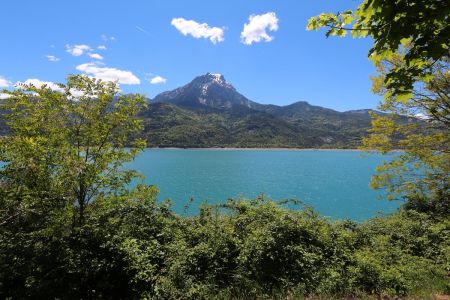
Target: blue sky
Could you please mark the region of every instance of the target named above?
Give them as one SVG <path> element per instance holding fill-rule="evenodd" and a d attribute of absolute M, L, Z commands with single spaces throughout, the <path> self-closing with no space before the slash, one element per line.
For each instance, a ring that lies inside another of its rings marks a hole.
<path fill-rule="evenodd" d="M 2 41 L 0 51 L 0 85 L 11 87 L 15 82 L 31 79 L 52 82 L 63 82 L 66 74 L 83 73 L 108 78 L 118 76 L 123 91 L 143 93 L 150 97 L 185 84 L 197 76 L 209 72 L 220 73 L 242 93 L 250 99 L 262 103 L 285 105 L 301 100 L 342 111 L 351 109 L 374 108 L 380 99 L 371 93 L 369 76 L 376 73 L 366 56 L 372 42 L 368 39 L 352 39 L 326 38 L 323 31 L 311 32 L 305 30 L 308 18 L 323 12 L 342 11 L 356 6 L 359 2 L 347 0 L 250 0 L 202 1 L 170 0 L 160 1 L 146 0 L 114 1 L 95 0 L 61 1 L 28 1 L 10 0 L 0 3 L 2 11 L 0 22 L 2 30 Z M 244 24 L 249 26 L 243 36 Z M 258 16 L 250 22 L 250 15 Z"/>

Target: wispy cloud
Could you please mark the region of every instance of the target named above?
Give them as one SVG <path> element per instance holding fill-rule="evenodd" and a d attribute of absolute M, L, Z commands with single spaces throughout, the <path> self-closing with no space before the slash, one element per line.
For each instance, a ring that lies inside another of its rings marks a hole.
<path fill-rule="evenodd" d="M 255 43 L 263 41 L 269 42 L 273 40 L 274 37 L 269 35 L 266 30 L 273 31 L 273 32 L 278 30 L 278 18 L 274 12 L 269 12 L 262 15 L 250 15 L 248 23 L 244 24 L 244 28 L 241 34 L 241 40 L 243 44 L 250 45 L 255 42 Z"/>
<path fill-rule="evenodd" d="M 55 62 L 59 61 L 60 59 L 57 57 L 53 55 L 46 55 L 46 59 L 47 57 L 48 61 Z"/>
<path fill-rule="evenodd" d="M 102 34 L 101 37 L 102 40 L 106 42 L 109 41 L 115 41 L 115 37 L 113 36 L 109 36 L 105 34 Z"/>
<path fill-rule="evenodd" d="M 199 23 L 193 20 L 187 20 L 183 18 L 172 18 L 171 24 L 180 32 L 185 36 L 190 35 L 195 38 L 205 38 L 210 40 L 214 44 L 216 44 L 224 41 L 224 32 L 223 28 L 215 27 L 211 27 L 206 23 Z"/>
<path fill-rule="evenodd" d="M 88 56 L 94 59 L 101 60 L 103 60 L 103 56 L 99 55 L 101 54 L 95 53 L 88 53 Z"/>
<path fill-rule="evenodd" d="M 92 50 L 93 49 L 89 46 L 84 44 L 76 45 L 68 45 L 67 43 L 66 47 L 66 51 L 72 55 L 75 56 L 80 56 L 84 54 L 84 53 Z"/>
<path fill-rule="evenodd" d="M 5 77 L 0 76 L 0 88 L 6 88 L 10 86 L 11 84 L 12 83 L 4 78 Z"/>
<path fill-rule="evenodd" d="M 27 79 L 26 81 L 22 82 L 16 82 L 14 86 L 19 87 L 24 84 L 27 85 L 32 85 L 38 88 L 40 88 L 45 85 L 46 87 L 51 89 L 52 90 L 62 92 L 63 90 L 60 86 L 53 82 L 49 81 L 43 81 L 39 79 L 33 78 L 35 79 Z"/>
<path fill-rule="evenodd" d="M 140 79 L 138 78 L 130 71 L 107 67 L 102 67 L 95 63 L 86 63 L 77 66 L 76 69 L 84 73 L 93 77 L 107 81 L 117 82 L 121 84 L 133 85 L 140 84 Z"/>
<path fill-rule="evenodd" d="M 150 37 L 151 35 L 148 31 L 139 26 L 135 26 L 135 28 L 146 35 Z"/>
<path fill-rule="evenodd" d="M 150 84 L 161 84 L 166 83 L 167 79 L 163 77 L 159 76 L 155 76 L 149 80 Z"/>
<path fill-rule="evenodd" d="M 66 51 L 72 55 L 77 57 L 81 56 L 85 54 L 91 58 L 99 60 L 103 60 L 103 56 L 97 53 L 92 52 L 95 50 L 90 46 L 85 44 L 73 45 L 71 45 L 67 44 L 66 47 Z M 56 61 L 60 59 L 53 56 L 48 55 L 47 58 L 52 61 Z M 106 50 L 106 46 L 102 45 L 97 47 L 100 50 Z"/>

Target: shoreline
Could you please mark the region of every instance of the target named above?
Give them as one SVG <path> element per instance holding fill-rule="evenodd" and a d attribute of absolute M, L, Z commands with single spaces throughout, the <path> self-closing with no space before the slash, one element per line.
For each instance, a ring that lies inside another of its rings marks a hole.
<path fill-rule="evenodd" d="M 275 147 L 261 148 L 251 147 L 247 148 L 233 147 L 220 147 L 194 148 L 188 147 L 184 148 L 180 147 L 148 147 L 145 149 L 152 150 L 201 150 L 224 151 L 234 151 L 238 150 L 247 151 L 252 151 L 256 150 L 265 151 L 333 151 L 366 152 L 377 152 L 377 150 L 366 150 L 354 148 L 344 149 L 346 148 L 291 148 Z M 402 150 L 393 150 L 396 152 Z"/>

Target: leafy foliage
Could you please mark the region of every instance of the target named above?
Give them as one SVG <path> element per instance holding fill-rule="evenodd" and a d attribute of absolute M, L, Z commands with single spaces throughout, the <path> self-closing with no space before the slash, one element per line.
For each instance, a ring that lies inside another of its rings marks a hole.
<path fill-rule="evenodd" d="M 130 134 L 136 135 L 142 124 L 136 115 L 143 102 L 140 96 L 116 96 L 116 85 L 80 76 L 70 77 L 66 86 L 60 85 L 64 92 L 30 86 L 12 92 L 4 107 L 12 133 L 1 139 L 1 159 L 6 162 L 0 172 L 0 298 L 13 299 L 33 298 L 88 299 L 132 299 L 288 298 L 310 296 L 397 296 L 418 295 L 429 298 L 434 293 L 450 292 L 450 284 L 446 275 L 450 270 L 450 224 L 448 218 L 404 209 L 392 216 L 374 219 L 362 224 L 346 221 L 332 222 L 321 217 L 309 208 L 290 210 L 262 196 L 252 200 L 230 200 L 220 206 L 204 206 L 196 216 L 179 216 L 172 212 L 169 202 L 157 202 L 157 187 L 138 184 L 132 189 L 128 185 L 136 173 L 122 170 L 121 165 L 135 156 L 139 148 L 127 149 Z"/>
<path fill-rule="evenodd" d="M 60 90 L 56 91 L 45 86 L 39 88 L 32 85 L 22 85 L 20 89 L 12 91 L 4 91 L 9 97 L 4 100 L 3 107 L 10 133 L 0 139 L 0 161 L 7 163 L 0 174 L 0 185 L 11 193 L 17 192 L 18 199 L 25 195 L 43 200 L 42 205 L 55 205 L 61 207 L 75 203 L 79 216 L 79 223 L 83 222 L 85 207 L 98 196 L 103 194 L 125 192 L 124 188 L 136 174 L 134 172 L 121 169 L 122 164 L 133 159 L 145 143 L 137 138 L 130 142 L 130 136 L 140 131 L 142 122 L 134 117 L 145 104 L 143 96 L 116 96 L 119 87 L 113 83 L 108 83 L 82 76 L 69 76 L 67 85 L 60 85 Z M 28 204 L 20 204 L 18 209 L 28 207 Z M 134 148 L 125 149 L 128 144 Z"/>
<path fill-rule="evenodd" d="M 101 197 L 89 209 L 85 224 L 76 230 L 53 217 L 51 227 L 27 233 L 17 228 L 18 222 L 1 227 L 0 276 L 0 296 L 17 298 L 29 297 L 90 298 L 149 298 L 160 299 L 239 298 L 264 298 L 315 295 L 392 295 L 419 295 L 430 298 L 433 292 L 447 293 L 450 286 L 446 274 L 450 267 L 450 223 L 446 220 L 437 220 L 424 214 L 403 211 L 386 218 L 377 218 L 362 224 L 345 221 L 334 223 L 321 218 L 310 209 L 295 211 L 284 209 L 279 204 L 261 197 L 250 201 L 231 200 L 221 207 L 204 207 L 197 216 L 183 217 L 173 214 L 167 203 L 159 204 L 155 201 L 157 190 L 140 185 L 136 190 L 120 197 Z"/>
<path fill-rule="evenodd" d="M 379 71 L 379 76 L 373 78 L 373 88 L 375 92 L 386 96 L 380 108 L 392 114 L 384 116 L 374 116 L 371 133 L 364 141 L 364 146 L 373 149 L 377 149 L 384 153 L 400 148 L 405 150 L 397 159 L 378 167 L 378 173 L 372 180 L 373 188 L 388 187 L 392 198 L 399 195 L 408 198 L 408 207 L 424 211 L 432 211 L 437 214 L 450 215 L 450 137 L 448 133 L 450 129 L 450 76 L 448 72 L 448 60 L 438 61 L 432 66 L 432 74 L 425 80 L 417 82 L 410 97 L 390 96 L 385 95 L 386 91 L 384 80 L 386 73 L 400 65 L 406 64 L 403 54 L 398 54 L 389 59 L 384 60 L 376 64 Z M 422 124 L 399 124 L 396 115 L 418 115 L 425 119 Z"/>
<path fill-rule="evenodd" d="M 365 0 L 360 4 L 355 12 L 350 11 L 336 14 L 325 14 L 311 18 L 307 27 L 311 30 L 316 30 L 321 27 L 328 27 L 327 35 L 345 36 L 348 30 L 356 37 L 370 36 L 374 42 L 369 54 L 378 71 L 379 75 L 372 78 L 374 92 L 384 96 L 380 109 L 389 114 L 383 115 L 374 115 L 369 137 L 363 140 L 365 149 L 376 149 L 383 153 L 398 149 L 404 150 L 397 159 L 379 166 L 377 175 L 373 177 L 372 186 L 376 188 L 387 187 L 390 192 L 390 200 L 399 197 L 407 198 L 407 207 L 422 211 L 428 211 L 443 215 L 450 216 L 450 141 L 449 137 L 450 105 L 449 49 L 450 35 L 450 5 L 448 1 L 435 0 L 431 1 L 409 1 Z M 400 117 L 405 115 L 423 118 L 424 123 L 409 123 L 399 122 Z"/>
<path fill-rule="evenodd" d="M 450 4 L 445 0 L 433 0 L 429 1 L 419 0 L 364 0 L 355 11 L 338 12 L 337 14 L 325 13 L 310 19 L 307 26 L 307 30 L 317 30 L 322 27 L 327 27 L 327 36 L 345 36 L 350 31 L 353 37 L 365 37 L 369 36 L 374 40 L 373 45 L 369 52 L 369 58 L 375 61 L 379 61 L 393 56 L 407 44 L 411 45 L 405 53 L 405 64 L 389 71 L 385 77 L 385 83 L 390 95 L 398 95 L 410 93 L 417 79 L 425 77 L 431 73 L 429 68 L 433 66 L 433 62 L 449 56 L 450 29 L 448 25 L 450 16 Z"/>
<path fill-rule="evenodd" d="M 249 100 L 241 94 L 221 75 L 213 75 L 209 73 L 195 78 L 189 83 L 179 88 L 159 94 L 151 100 L 149 109 L 140 113 L 145 123 L 144 135 L 150 146 L 169 147 L 290 147 L 307 148 L 311 147 L 320 148 L 354 148 L 360 145 L 363 136 L 365 136 L 370 125 L 370 117 L 367 110 L 340 112 L 325 108 L 311 105 L 304 101 L 300 101 L 287 106 L 265 105 Z"/>

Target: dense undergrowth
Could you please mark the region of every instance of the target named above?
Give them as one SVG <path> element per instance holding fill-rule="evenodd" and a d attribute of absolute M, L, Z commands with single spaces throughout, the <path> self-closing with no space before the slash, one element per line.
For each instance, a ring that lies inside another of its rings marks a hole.
<path fill-rule="evenodd" d="M 195 216 L 182 216 L 175 213 L 168 202 L 157 202 L 157 187 L 140 185 L 130 190 L 131 183 L 141 177 L 136 172 L 122 167 L 135 158 L 147 144 L 138 137 L 144 125 L 136 116 L 147 104 L 142 95 L 117 95 L 119 90 L 116 84 L 78 75 L 68 77 L 68 85 L 61 85 L 64 93 L 46 87 L 24 86 L 8 93 L 2 104 L 11 133 L 0 138 L 0 161 L 5 163 L 0 169 L 0 299 L 238 299 L 359 298 L 433 298 L 436 294 L 450 294 L 450 205 L 448 136 L 441 133 L 437 136 L 408 136 L 406 145 L 412 146 L 397 159 L 378 168 L 374 187 L 387 187 L 389 192 L 397 192 L 405 198 L 406 205 L 394 214 L 375 218 L 362 223 L 325 219 L 306 206 L 293 211 L 276 202 L 261 196 L 253 200 L 229 200 L 220 206 L 203 206 Z M 388 152 L 392 146 L 383 131 L 375 134 L 375 143 L 382 141 L 381 152 Z M 411 177 L 410 165 L 420 170 L 426 168 L 422 176 Z M 442 144 L 442 150 L 435 150 L 436 140 Z"/>
<path fill-rule="evenodd" d="M 69 207 L 49 210 L 45 201 L 36 202 L 29 214 L 0 226 L 0 298 L 44 298 L 76 299 L 102 298 L 115 299 L 145 298 L 152 299 L 257 299 L 262 298 L 291 299 L 314 297 L 320 299 L 352 297 L 403 297 L 432 298 L 433 294 L 450 293 L 450 220 L 409 209 L 402 209 L 391 215 L 374 218 L 363 223 L 348 221 L 331 221 L 320 216 L 308 207 L 297 210 L 284 209 L 282 204 L 260 197 L 253 200 L 231 200 L 220 206 L 202 208 L 196 216 L 189 217 L 177 215 L 171 210 L 169 202 L 160 203 L 156 201 L 157 189 L 153 187 L 140 186 L 124 196 L 99 198 L 86 212 L 86 220 L 83 226 L 74 226 L 71 220 L 76 217 L 76 210 Z M 7 194 L 0 197 L 2 207 L 7 207 Z"/>

